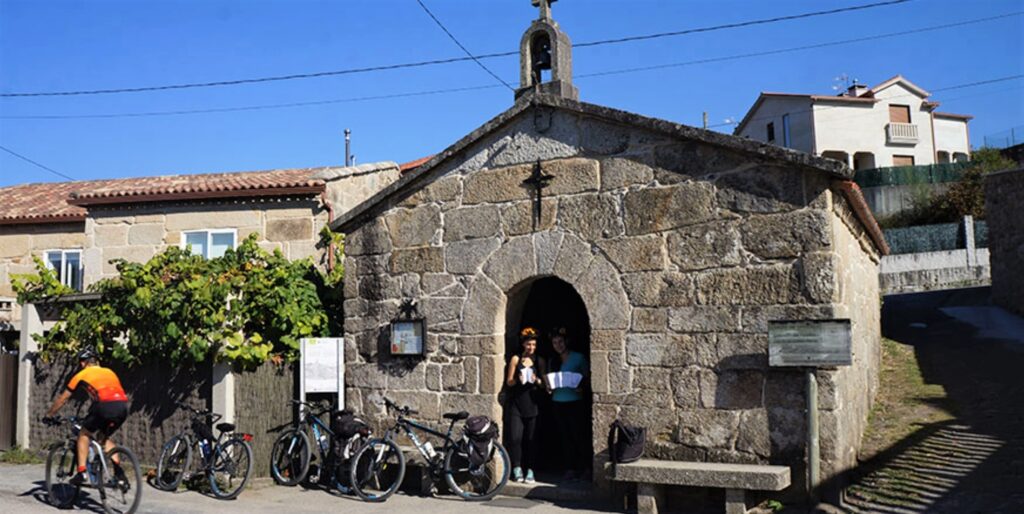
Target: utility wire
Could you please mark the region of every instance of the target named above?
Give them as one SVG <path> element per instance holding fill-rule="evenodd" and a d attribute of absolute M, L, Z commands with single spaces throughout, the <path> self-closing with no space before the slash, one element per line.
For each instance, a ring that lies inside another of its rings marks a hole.
<path fill-rule="evenodd" d="M 24 115 L 0 116 L 0 119 L 21 119 L 48 120 L 71 119 L 121 118 L 182 115 L 262 110 L 392 99 L 489 89 L 501 87 L 497 85 L 480 85 L 466 87 L 346 98 L 314 101 L 203 109 L 99 114 L 69 115 Z M 1024 11 L 911 30 L 795 47 L 711 58 L 643 67 L 612 70 L 579 75 L 574 78 L 583 79 L 710 63 L 786 53 L 839 45 L 863 42 L 931 31 L 947 29 L 970 24 L 981 23 L 998 19 L 1023 15 Z M 708 127 L 723 126 L 719 124 Z M 995 79 L 1000 82 L 1005 79 Z"/>
<path fill-rule="evenodd" d="M 0 98 L 66 96 L 113 94 L 228 86 L 344 75 L 412 68 L 468 61 L 518 55 L 518 51 L 485 54 L 466 57 L 459 57 L 336 70 L 231 80 L 175 84 L 169 85 L 69 91 L 0 93 Z M 573 46 L 580 48 L 639 41 L 729 29 L 830 15 L 839 13 L 876 8 L 909 2 L 915 0 L 891 0 L 856 6 L 741 22 L 669 32 L 579 43 Z"/>
<path fill-rule="evenodd" d="M 20 159 L 36 166 L 42 169 L 50 172 L 56 175 L 69 180 L 77 180 L 72 177 L 48 167 L 33 160 L 29 158 L 19 154 L 1 145 L 0 144 L 0 149 Z"/>
<path fill-rule="evenodd" d="M 470 58 L 481 68 L 491 76 L 511 91 L 515 89 L 488 68 L 463 45 L 459 41 L 444 25 L 429 9 L 421 0 L 415 0 L 426 13 L 451 40 Z"/>
<path fill-rule="evenodd" d="M 764 56 L 842 45 L 872 40 L 885 39 L 941 30 L 1017 16 L 1024 14 L 1024 10 L 1009 13 L 959 22 L 894 32 L 808 45 L 779 49 L 703 59 L 674 63 L 637 67 L 580 75 L 577 78 L 656 70 L 693 65 Z"/>

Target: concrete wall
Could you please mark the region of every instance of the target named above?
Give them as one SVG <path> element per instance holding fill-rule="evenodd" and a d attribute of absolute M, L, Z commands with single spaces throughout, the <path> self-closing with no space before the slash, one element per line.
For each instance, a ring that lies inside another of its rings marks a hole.
<path fill-rule="evenodd" d="M 947 152 L 952 160 L 954 153 L 962 153 L 966 155 L 971 155 L 970 147 L 968 137 L 967 121 L 960 119 L 934 116 L 935 144 L 936 152 L 943 151 Z"/>
<path fill-rule="evenodd" d="M 1019 314 L 1024 315 L 1024 248 L 1024 213 L 1019 204 L 1024 195 L 1024 169 L 992 173 L 985 179 L 986 213 L 989 230 L 989 246 L 991 253 L 992 295 L 995 302 Z"/>
<path fill-rule="evenodd" d="M 393 198 L 348 233 L 345 293 L 347 405 L 382 423 L 381 397 L 386 395 L 420 410 L 422 419 L 437 420 L 442 412 L 464 409 L 501 418 L 496 395 L 501 386 L 508 297 L 538 277 L 555 276 L 570 284 L 583 299 L 590 319 L 595 469 L 601 470 L 607 425 L 615 418 L 648 427 L 648 456 L 663 459 L 787 464 L 794 467 L 794 483 L 802 490 L 804 384 L 800 374 L 767 368 L 767 322 L 778 319 L 829 319 L 845 314 L 855 319 L 856 348 L 862 355 L 848 371 L 822 374 L 832 399 L 823 422 L 828 473 L 847 468 L 858 444 L 877 374 L 878 333 L 877 257 L 862 232 L 845 236 L 837 225 L 836 198 L 825 175 L 775 164 L 700 143 L 676 140 L 555 110 L 550 128 L 539 134 L 530 111 L 430 173 L 427 186 Z M 396 360 L 384 354 L 388 326 L 403 299 L 415 299 L 428 323 L 425 360 Z M 532 230 L 530 192 L 521 185 L 538 157 L 544 159 L 543 170 L 555 177 L 544 193 L 543 217 Z"/>
<path fill-rule="evenodd" d="M 790 113 L 790 133 L 791 141 L 790 148 L 809 153 L 814 153 L 815 147 L 813 122 L 810 99 L 805 97 L 801 98 L 783 97 L 766 97 L 758 110 L 752 114 L 752 118 L 738 135 L 742 137 L 746 137 L 756 141 L 767 142 L 767 123 L 773 123 L 775 138 L 773 144 L 784 147 L 784 138 L 783 115 Z"/>

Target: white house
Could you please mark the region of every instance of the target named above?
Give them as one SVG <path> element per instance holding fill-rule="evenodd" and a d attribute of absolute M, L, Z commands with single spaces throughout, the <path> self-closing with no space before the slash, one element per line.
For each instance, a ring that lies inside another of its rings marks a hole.
<path fill-rule="evenodd" d="M 839 96 L 762 92 L 735 130 L 733 134 L 843 161 L 856 170 L 883 167 L 958 162 L 970 159 L 968 123 L 972 116 L 937 112 L 938 102 L 929 101 L 930 93 L 898 75 L 872 88 L 856 83 Z"/>

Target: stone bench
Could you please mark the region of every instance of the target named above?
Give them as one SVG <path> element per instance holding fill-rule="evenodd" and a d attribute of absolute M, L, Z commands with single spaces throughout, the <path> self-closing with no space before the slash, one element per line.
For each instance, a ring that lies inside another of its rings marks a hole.
<path fill-rule="evenodd" d="M 745 490 L 781 491 L 791 485 L 790 468 L 783 466 L 757 465 L 641 459 L 635 462 L 615 465 L 612 479 L 616 481 L 637 483 L 637 504 L 639 514 L 656 514 L 658 501 L 662 494 L 662 485 L 721 488 L 725 490 L 725 514 L 745 514 L 747 510 L 745 502 Z"/>

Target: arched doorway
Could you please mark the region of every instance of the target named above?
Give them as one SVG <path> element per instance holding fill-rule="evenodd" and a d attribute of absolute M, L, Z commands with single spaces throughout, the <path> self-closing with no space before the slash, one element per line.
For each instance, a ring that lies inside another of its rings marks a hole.
<path fill-rule="evenodd" d="M 572 350 L 581 353 L 589 362 L 590 350 L 590 325 L 587 310 L 582 298 L 570 284 L 556 277 L 543 277 L 525 281 L 512 289 L 507 298 L 505 323 L 505 363 L 514 354 L 520 351 L 518 336 L 520 329 L 526 326 L 534 327 L 541 335 L 538 345 L 538 354 L 545 358 L 551 368 L 557 365 L 558 359 L 551 346 L 549 335 L 555 327 L 565 327 L 570 335 Z M 535 468 L 539 480 L 550 482 L 558 481 L 567 469 L 562 460 L 560 435 L 553 417 L 554 404 L 545 393 L 538 396 L 540 408 L 536 431 L 538 447 Z M 583 401 L 587 419 L 581 420 L 579 424 L 583 433 L 577 434 L 586 444 L 589 455 L 593 455 L 592 418 L 592 392 L 586 387 Z"/>

